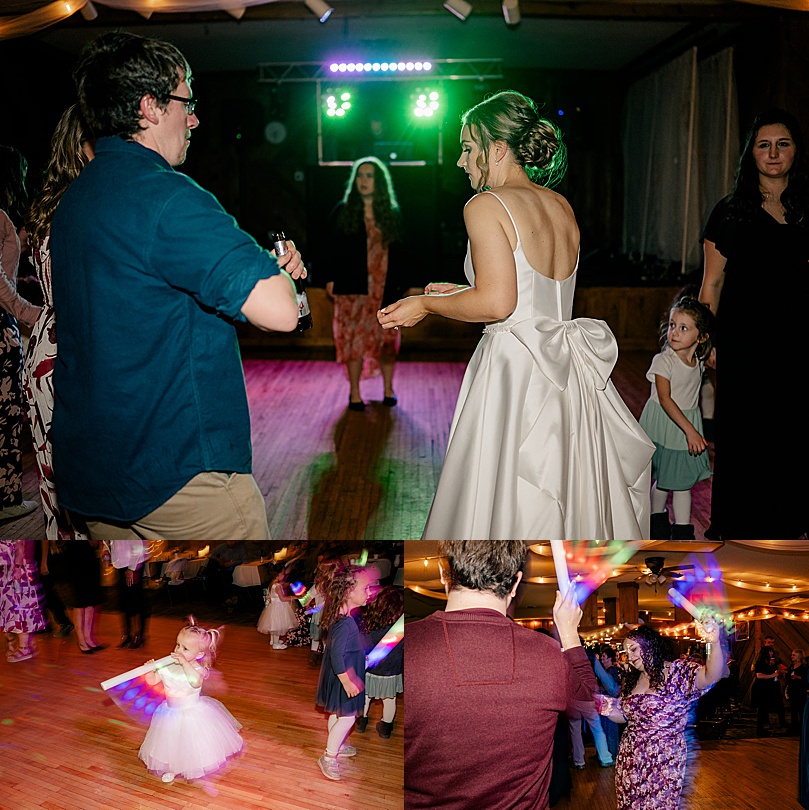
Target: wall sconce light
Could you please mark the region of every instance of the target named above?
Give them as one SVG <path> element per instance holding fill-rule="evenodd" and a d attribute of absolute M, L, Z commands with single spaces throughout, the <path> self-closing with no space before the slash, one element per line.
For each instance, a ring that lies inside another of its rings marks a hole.
<path fill-rule="evenodd" d="M 92 2 L 90 0 L 81 8 L 80 12 L 82 17 L 87 21 L 91 21 L 95 20 L 98 16 L 97 10 Z"/>
<path fill-rule="evenodd" d="M 245 7 L 238 7 L 234 8 L 226 8 L 225 11 L 236 20 L 240 20 L 243 16 L 245 12 Z"/>
<path fill-rule="evenodd" d="M 320 22 L 323 23 L 327 20 L 333 11 L 333 8 L 327 4 L 324 0 L 303 0 L 308 9 L 317 16 Z"/>
<path fill-rule="evenodd" d="M 519 5 L 519 0 L 502 0 L 502 10 L 506 25 L 517 25 L 521 19 L 521 15 Z"/>
<path fill-rule="evenodd" d="M 466 19 L 472 11 L 472 5 L 466 0 L 445 0 L 443 7 L 462 20 Z"/>

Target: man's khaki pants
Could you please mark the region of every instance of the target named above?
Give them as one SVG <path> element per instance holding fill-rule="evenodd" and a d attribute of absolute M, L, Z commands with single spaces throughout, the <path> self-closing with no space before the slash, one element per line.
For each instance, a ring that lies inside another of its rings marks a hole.
<path fill-rule="evenodd" d="M 251 474 L 204 472 L 197 475 L 162 505 L 144 517 L 130 524 L 121 524 L 97 520 L 87 521 L 90 537 L 95 540 L 137 539 L 192 540 L 269 540 L 270 536 L 263 497 Z"/>

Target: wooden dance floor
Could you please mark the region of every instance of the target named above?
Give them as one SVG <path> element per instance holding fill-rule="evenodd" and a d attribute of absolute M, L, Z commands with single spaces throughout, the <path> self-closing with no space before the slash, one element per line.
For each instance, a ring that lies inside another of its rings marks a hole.
<path fill-rule="evenodd" d="M 349 741 L 359 750 L 356 757 L 340 761 L 344 779 L 330 782 L 321 773 L 316 761 L 326 747 L 326 716 L 314 705 L 318 670 L 307 665 L 308 649 L 294 648 L 274 652 L 254 627 L 228 625 L 216 668 L 222 673 L 220 689 L 208 693 L 222 701 L 243 726 L 244 753 L 206 780 L 189 782 L 179 779 L 168 785 L 147 771 L 137 754 L 147 728 L 128 718 L 99 687 L 101 681 L 172 652 L 181 620 L 166 618 L 152 618 L 146 647 L 137 651 L 108 649 L 92 655 L 81 654 L 72 635 L 63 640 L 37 635 L 40 654 L 33 660 L 12 664 L 0 659 L 0 810 L 306 810 L 397 810 L 403 806 L 403 710 L 401 696 L 391 739 L 381 739 L 374 728 L 381 715 L 381 701 L 372 702 L 367 733 L 350 735 Z M 101 615 L 99 638 L 109 641 L 119 639 L 119 615 Z"/>
<path fill-rule="evenodd" d="M 393 409 L 382 406 L 382 378 L 363 383 L 366 411 L 360 413 L 347 411 L 348 386 L 342 366 L 325 360 L 245 360 L 245 375 L 251 410 L 254 453 L 254 474 L 266 500 L 272 537 L 279 540 L 323 539 L 411 540 L 420 538 L 433 497 L 446 448 L 449 428 L 465 365 L 460 362 L 402 362 L 397 365 L 395 384 L 400 404 Z M 651 352 L 622 352 L 612 380 L 637 418 L 649 394 L 649 384 L 645 379 Z M 0 526 L 0 536 L 9 539 L 45 539 L 41 509 L 25 518 Z M 709 524 L 710 483 L 698 483 L 693 490 L 692 520 L 699 540 Z M 33 456 L 29 451 L 25 458 L 24 497 L 39 499 Z"/>
<path fill-rule="evenodd" d="M 797 800 L 798 784 L 798 737 L 784 738 L 727 740 L 703 742 L 695 764 L 689 771 L 686 788 L 678 810 L 802 810 Z M 616 810 L 614 768 L 602 769 L 589 758 L 587 770 L 572 772 L 573 787 L 570 798 L 563 798 L 554 806 L 554 810 Z M 595 752 L 591 746 L 587 750 L 588 756 Z"/>

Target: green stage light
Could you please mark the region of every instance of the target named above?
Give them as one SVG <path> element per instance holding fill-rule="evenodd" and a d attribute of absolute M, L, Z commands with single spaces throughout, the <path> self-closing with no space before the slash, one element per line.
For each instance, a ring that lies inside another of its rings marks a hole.
<path fill-rule="evenodd" d="M 430 88 L 417 88 L 415 92 L 410 96 L 411 102 L 411 112 L 417 119 L 427 121 L 433 122 L 440 119 L 441 101 L 441 96 L 439 92 Z"/>
<path fill-rule="evenodd" d="M 324 92 L 322 106 L 326 116 L 329 118 L 345 118 L 352 105 L 351 100 L 352 96 L 351 92 L 347 90 L 329 88 Z"/>

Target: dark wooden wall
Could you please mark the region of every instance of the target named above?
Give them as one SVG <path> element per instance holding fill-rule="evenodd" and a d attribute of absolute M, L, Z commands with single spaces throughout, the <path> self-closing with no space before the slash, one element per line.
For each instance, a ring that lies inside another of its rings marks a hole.
<path fill-rule="evenodd" d="M 767 635 L 772 635 L 775 639 L 775 649 L 779 652 L 782 662 L 788 666 L 791 664 L 791 653 L 793 649 L 802 649 L 809 655 L 809 623 L 802 621 L 793 621 L 780 618 L 758 619 L 749 621 L 749 640 L 735 642 L 733 656 L 739 663 L 739 697 L 743 705 L 749 706 L 752 686 L 755 679 L 755 674 L 752 668 Z"/>

